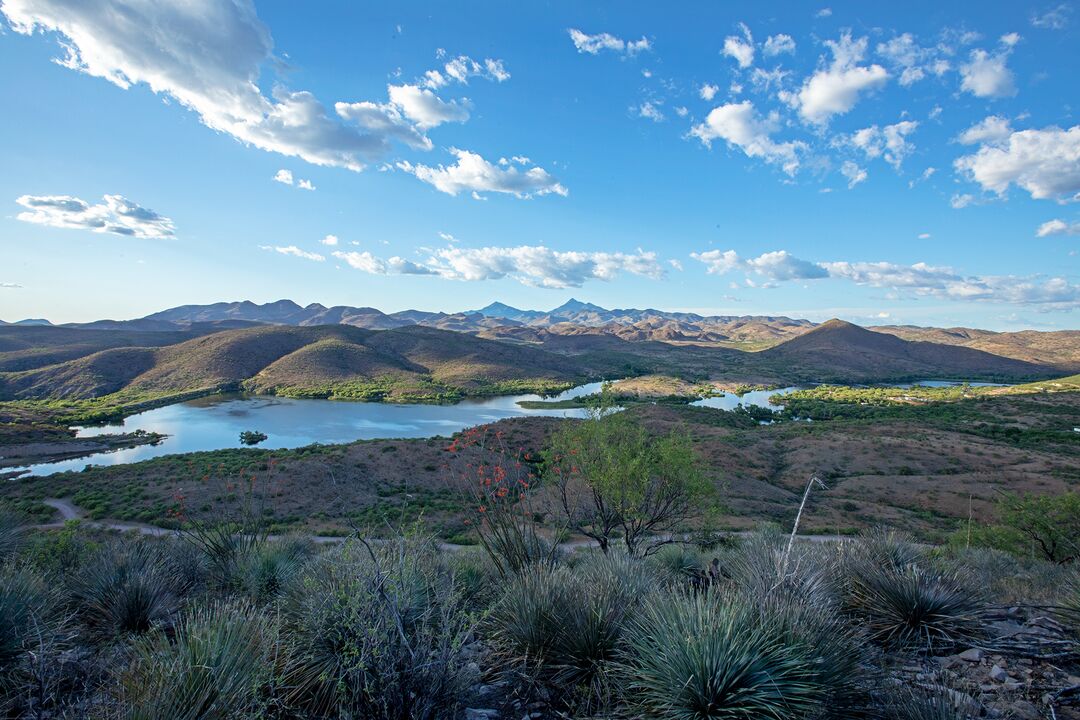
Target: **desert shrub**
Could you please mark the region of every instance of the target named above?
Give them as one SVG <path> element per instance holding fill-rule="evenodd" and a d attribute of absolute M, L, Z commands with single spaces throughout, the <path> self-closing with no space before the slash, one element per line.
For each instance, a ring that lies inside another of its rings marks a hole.
<path fill-rule="evenodd" d="M 5 562 L 12 559 L 21 547 L 23 543 L 23 529 L 20 517 L 15 513 L 0 506 L 0 563 Z"/>
<path fill-rule="evenodd" d="M 71 582 L 70 599 L 75 615 L 95 639 L 105 641 L 117 639 L 125 635 L 145 633 L 154 627 L 170 626 L 180 608 L 185 587 L 179 574 L 163 548 L 148 541 L 123 539 L 111 542 L 86 562 Z"/>
<path fill-rule="evenodd" d="M 725 573 L 730 576 L 733 585 L 748 597 L 762 599 L 775 596 L 787 596 L 800 598 L 806 603 L 827 606 L 835 605 L 835 595 L 833 585 L 832 561 L 827 555 L 831 548 L 798 544 L 793 547 L 790 554 L 786 554 L 787 537 L 775 532 L 760 532 L 749 537 L 737 547 L 728 550 L 721 555 L 721 565 Z"/>
<path fill-rule="evenodd" d="M 948 690 L 942 687 L 928 689 L 918 688 L 906 688 L 888 699 L 883 709 L 883 720 L 964 720 L 968 715 L 958 709 Z"/>
<path fill-rule="evenodd" d="M 250 599 L 257 603 L 266 603 L 276 599 L 313 553 L 313 548 L 310 542 L 297 538 L 288 538 L 278 541 L 267 541 L 251 547 L 246 556 L 238 557 L 235 582 Z"/>
<path fill-rule="evenodd" d="M 528 676 L 556 695 L 557 701 L 584 711 L 601 707 L 610 701 L 612 690 L 610 671 L 628 622 L 634 618 L 644 602 L 659 586 L 661 580 L 651 565 L 621 553 L 586 554 L 572 566 L 537 566 L 527 569 L 512 581 L 493 611 L 491 626 L 493 636 L 515 672 L 527 671 Z"/>
<path fill-rule="evenodd" d="M 983 591 L 976 588 L 967 576 L 958 570 L 938 569 L 926 564 L 911 564 L 901 567 L 879 564 L 866 557 L 846 565 L 849 578 L 844 600 L 846 609 L 859 621 L 871 641 L 891 649 L 917 649 L 925 651 L 939 651 L 979 637 L 983 624 L 983 611 L 986 603 Z"/>
<path fill-rule="evenodd" d="M 64 620 L 59 597 L 48 581 L 32 569 L 0 565 L 0 712 L 11 711 L 33 701 L 40 707 L 44 700 L 41 695 L 49 691 L 58 669 L 57 656 L 68 637 L 64 632 Z"/>
<path fill-rule="evenodd" d="M 88 559 L 94 557 L 101 547 L 101 542 L 77 520 L 66 522 L 62 528 L 46 532 L 31 533 L 27 535 L 20 556 L 43 572 L 53 572 L 63 575 L 70 574 L 81 568 Z"/>
<path fill-rule="evenodd" d="M 663 548 L 650 558 L 657 568 L 671 577 L 685 580 L 698 578 L 702 576 L 704 572 L 701 554 L 694 546 L 683 544 L 674 544 Z"/>
<path fill-rule="evenodd" d="M 1004 551 L 981 547 L 960 548 L 950 545 L 935 551 L 935 560 L 945 566 L 966 573 L 972 577 L 976 586 L 982 588 L 988 597 L 1001 604 L 1028 604 L 1032 603 L 1055 604 L 1065 581 L 1070 574 L 1070 568 L 1031 557 L 1012 554 Z"/>
<path fill-rule="evenodd" d="M 461 706 L 472 680 L 463 649 L 471 634 L 473 618 L 462 604 L 451 575 L 439 564 L 435 544 L 427 539 L 399 540 L 374 548 L 350 542 L 315 558 L 289 584 L 281 607 L 289 638 L 289 656 L 284 677 L 291 690 L 287 699 L 302 712 L 320 716 L 416 720 L 452 716 Z"/>
<path fill-rule="evenodd" d="M 487 607 L 495 598 L 500 585 L 499 570 L 488 554 L 479 548 L 470 548 L 453 552 L 448 558 L 448 567 L 465 604 L 470 607 Z"/>
<path fill-rule="evenodd" d="M 1080 638 L 1080 570 L 1074 570 L 1061 583 L 1058 615 L 1064 624 L 1072 633 L 1075 637 Z"/>
<path fill-rule="evenodd" d="M 120 677 L 121 702 L 127 717 L 133 720 L 155 720 L 159 718 L 178 720 L 198 720 L 216 718 L 256 717 L 262 693 L 272 682 L 276 633 L 270 622 L 249 605 L 236 603 L 216 602 L 187 611 L 176 624 L 174 641 L 163 630 L 156 630 L 135 642 L 131 661 Z"/>
<path fill-rule="evenodd" d="M 784 642 L 783 632 L 760 622 L 759 611 L 745 601 L 717 598 L 709 594 L 690 595 L 659 595 L 649 602 L 628 634 L 628 652 L 621 671 L 626 687 L 626 697 L 644 716 L 660 720 L 735 719 L 768 718 L 788 720 L 807 717 L 820 709 L 827 698 L 811 656 L 802 645 Z"/>
<path fill-rule="evenodd" d="M 1080 492 L 1069 491 L 1060 495 L 1006 494 L 999 497 L 996 506 L 997 523 L 962 528 L 950 538 L 950 544 L 968 547 L 988 547 L 1021 556 L 1035 557 L 1058 564 L 1070 564 L 1080 557 Z"/>

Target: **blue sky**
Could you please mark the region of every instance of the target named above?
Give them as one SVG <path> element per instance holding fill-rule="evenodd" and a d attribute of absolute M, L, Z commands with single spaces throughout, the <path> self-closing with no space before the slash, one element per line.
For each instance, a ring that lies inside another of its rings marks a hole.
<path fill-rule="evenodd" d="M 133 0 L 3 0 L 0 4 L 0 138 L 5 171 L 0 174 L 0 319 L 44 316 L 56 322 L 135 317 L 173 305 L 242 299 L 458 311 L 498 300 L 522 307 L 552 308 L 572 296 L 609 307 L 653 307 L 716 314 L 783 314 L 819 320 L 837 316 L 858 322 L 1048 329 L 1076 328 L 1080 299 L 1080 126 L 1076 117 L 1080 14 L 1075 3 L 574 3 L 312 3 L 200 0 L 178 4 Z"/>

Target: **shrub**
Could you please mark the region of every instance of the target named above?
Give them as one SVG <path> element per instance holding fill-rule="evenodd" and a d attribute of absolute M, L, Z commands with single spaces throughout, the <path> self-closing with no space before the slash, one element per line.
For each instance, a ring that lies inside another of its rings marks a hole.
<path fill-rule="evenodd" d="M 883 713 L 884 720 L 964 720 L 968 715 L 957 708 L 955 702 L 946 688 L 940 687 L 928 689 L 907 689 L 888 700 Z"/>
<path fill-rule="evenodd" d="M 626 627 L 660 583 L 658 577 L 650 565 L 620 553 L 588 555 L 572 566 L 538 566 L 528 569 L 514 579 L 493 612 L 492 627 L 494 637 L 514 666 L 535 674 L 535 679 L 557 695 L 558 701 L 584 712 L 604 706 L 611 698 L 610 670 Z"/>
<path fill-rule="evenodd" d="M 19 516 L 12 512 L 0 506 L 0 562 L 4 562 L 13 558 L 22 545 L 23 531 Z"/>
<path fill-rule="evenodd" d="M 77 617 L 96 639 L 109 641 L 131 633 L 139 634 L 161 626 L 169 626 L 180 607 L 184 587 L 177 571 L 162 548 L 144 540 L 118 540 L 108 545 L 87 561 L 72 582 L 71 601 Z"/>
<path fill-rule="evenodd" d="M 58 668 L 55 656 L 67 638 L 61 634 L 64 622 L 57 593 L 51 589 L 48 582 L 30 568 L 0 567 L 0 714 L 5 709 L 12 710 L 30 699 L 26 696 L 33 693 L 39 706 L 44 702 L 43 693 L 47 693 Z"/>
<path fill-rule="evenodd" d="M 206 718 L 256 717 L 261 692 L 271 681 L 274 668 L 275 631 L 267 619 L 245 604 L 219 602 L 193 609 L 183 615 L 176 625 L 175 643 L 160 629 L 141 638 L 134 644 L 131 663 L 120 677 L 121 699 L 130 720 L 155 720 L 162 717 L 177 720 L 200 720 Z"/>
<path fill-rule="evenodd" d="M 918 564 L 897 567 L 876 564 L 866 558 L 849 565 L 850 579 L 845 600 L 846 609 L 858 619 L 871 641 L 892 649 L 918 649 L 931 652 L 946 649 L 979 636 L 982 630 L 985 601 L 982 591 L 975 589 L 963 574 L 955 570 L 941 570 Z"/>
<path fill-rule="evenodd" d="M 778 533 L 762 532 L 749 537 L 738 547 L 723 554 L 721 566 L 731 577 L 734 586 L 740 589 L 747 597 L 761 599 L 778 595 L 800 599 L 805 603 L 832 607 L 835 603 L 835 595 L 831 580 L 831 566 L 824 556 L 826 549 L 818 546 L 795 545 L 785 562 L 784 554 L 788 539 Z"/>
<path fill-rule="evenodd" d="M 242 557 L 238 560 L 237 575 L 237 583 L 251 600 L 257 603 L 267 603 L 277 598 L 284 590 L 291 578 L 296 575 L 313 552 L 311 544 L 298 538 L 289 538 L 278 541 L 267 541 L 251 547 L 246 557 Z"/>
<path fill-rule="evenodd" d="M 674 544 L 663 548 L 651 558 L 657 567 L 672 577 L 687 580 L 692 580 L 702 577 L 704 573 L 701 555 L 693 546 L 682 544 Z"/>
<path fill-rule="evenodd" d="M 660 720 L 734 719 L 765 718 L 784 720 L 807 717 L 820 708 L 828 696 L 823 690 L 812 660 L 801 645 L 784 643 L 781 632 L 760 622 L 756 610 L 748 603 L 714 598 L 708 594 L 659 596 L 648 603 L 642 616 L 629 633 L 629 656 L 622 671 L 627 687 L 627 696 L 646 716 Z"/>
<path fill-rule="evenodd" d="M 289 585 L 283 604 L 283 616 L 291 637 L 285 677 L 290 690 L 288 701 L 304 712 L 318 716 L 424 720 L 452 716 L 460 707 L 473 679 L 462 650 L 471 633 L 473 619 L 462 606 L 451 576 L 437 563 L 435 545 L 429 540 L 409 539 L 374 548 L 349 543 L 314 559 Z"/>

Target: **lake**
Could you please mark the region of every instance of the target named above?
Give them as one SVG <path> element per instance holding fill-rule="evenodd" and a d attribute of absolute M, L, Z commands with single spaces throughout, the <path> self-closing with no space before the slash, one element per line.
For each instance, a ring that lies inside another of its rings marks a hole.
<path fill-rule="evenodd" d="M 273 449 L 301 447 L 315 443 L 332 444 L 371 439 L 447 436 L 468 427 L 508 418 L 531 416 L 584 417 L 585 409 L 524 409 L 517 403 L 527 400 L 561 400 L 600 392 L 601 382 L 580 385 L 550 399 L 530 394 L 465 400 L 453 405 L 400 404 L 281 398 L 269 396 L 218 395 L 143 411 L 114 424 L 77 428 L 78 437 L 142 430 L 168 436 L 160 443 L 95 454 L 62 461 L 10 469 L 39 476 L 83 468 L 87 465 L 107 465 L 137 462 L 163 455 L 241 447 L 238 437 L 243 430 L 257 430 L 269 437 L 256 447 Z M 773 390 L 751 391 L 741 396 L 726 394 L 695 401 L 692 405 L 731 410 L 740 404 L 769 407 L 768 397 L 801 389 L 797 386 Z M 923 385 L 946 386 L 960 383 L 940 381 L 921 381 Z"/>

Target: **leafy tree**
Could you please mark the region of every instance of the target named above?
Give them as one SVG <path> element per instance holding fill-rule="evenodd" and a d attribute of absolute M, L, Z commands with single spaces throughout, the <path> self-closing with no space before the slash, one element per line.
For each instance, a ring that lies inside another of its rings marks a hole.
<path fill-rule="evenodd" d="M 268 437 L 264 432 L 248 430 L 240 432 L 240 442 L 245 445 L 255 445 L 267 439 Z"/>
<path fill-rule="evenodd" d="M 1070 491 L 1060 495 L 1010 494 L 1002 495 L 997 502 L 998 523 L 970 526 L 958 530 L 951 539 L 952 545 L 989 547 L 1022 556 L 1034 554 L 1047 561 L 1059 564 L 1068 564 L 1080 560 L 1080 492 Z"/>
<path fill-rule="evenodd" d="M 554 435 L 546 458 L 549 477 L 553 484 L 557 506 L 572 529 L 596 541 L 603 551 L 607 552 L 614 538 L 621 533 L 630 554 L 650 555 L 668 540 L 655 537 L 675 530 L 679 525 L 699 514 L 713 488 L 702 472 L 699 458 L 687 433 L 678 429 L 664 435 L 655 435 L 625 412 L 614 412 L 605 402 L 592 410 L 586 421 L 569 424 Z"/>

